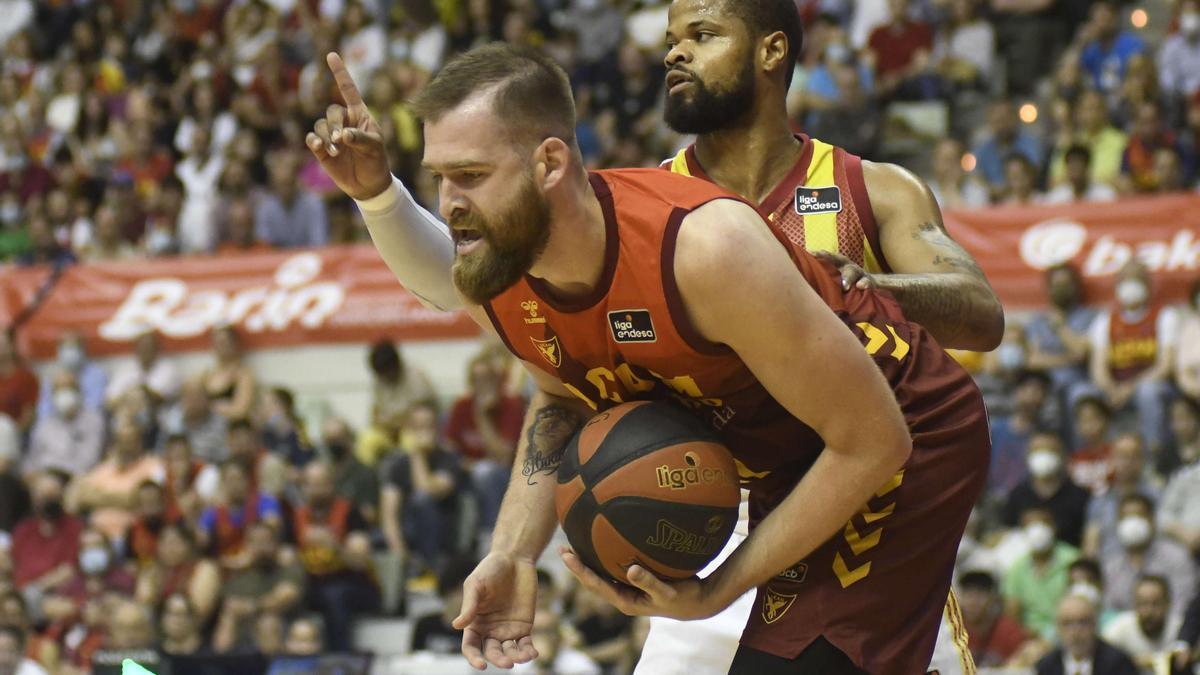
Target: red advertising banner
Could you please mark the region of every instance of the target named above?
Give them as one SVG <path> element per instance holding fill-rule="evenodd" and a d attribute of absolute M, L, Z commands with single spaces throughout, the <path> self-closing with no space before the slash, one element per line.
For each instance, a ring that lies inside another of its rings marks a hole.
<path fill-rule="evenodd" d="M 372 247 L 364 245 L 298 251 L 132 261 L 70 266 L 19 333 L 25 352 L 36 359 L 54 355 L 59 335 L 70 329 L 85 334 L 91 353 L 101 355 L 127 351 L 133 339 L 149 328 L 159 331 L 167 348 L 182 350 L 206 348 L 214 325 L 234 324 L 250 349 L 330 342 L 369 342 L 384 336 L 400 340 L 418 340 L 469 337 L 479 334 L 476 326 L 465 314 L 431 311 L 403 289 Z M 47 277 L 48 271 L 22 270 L 0 274 L 0 316 L 9 321 L 34 294 L 28 289 Z"/>
<path fill-rule="evenodd" d="M 1008 207 L 944 213 L 948 230 L 978 261 L 1007 309 L 1032 309 L 1047 304 L 1043 271 L 1057 263 L 1072 261 L 1086 280 L 1086 302 L 1102 305 L 1112 299 L 1113 276 L 1133 255 L 1143 260 L 1153 273 L 1157 298 L 1167 302 L 1182 301 L 1200 274 L 1200 195 L 1184 195 L 1127 199 L 1111 202 L 1038 207 Z"/>

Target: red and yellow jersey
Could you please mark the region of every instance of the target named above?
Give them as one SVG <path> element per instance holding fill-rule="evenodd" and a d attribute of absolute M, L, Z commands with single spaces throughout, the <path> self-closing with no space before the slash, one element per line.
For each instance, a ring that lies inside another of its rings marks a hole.
<path fill-rule="evenodd" d="M 887 273 L 891 271 L 880 245 L 878 228 L 863 177 L 861 159 L 845 150 L 801 134 L 796 137 L 803 143 L 800 157 L 792 170 L 757 208 L 770 225 L 796 246 L 811 252 L 826 251 L 840 253 L 872 273 Z M 678 174 L 696 177 L 713 183 L 697 159 L 694 146 L 689 146 L 661 167 Z"/>
<path fill-rule="evenodd" d="M 674 398 L 703 415 L 734 452 L 743 481 L 776 492 L 762 482 L 780 471 L 781 498 L 824 447 L 818 435 L 777 403 L 730 348 L 703 340 L 686 317 L 674 276 L 675 240 L 684 217 L 712 199 L 737 198 L 715 185 L 652 169 L 599 171 L 590 178 L 605 215 L 607 234 L 604 273 L 592 296 L 569 302 L 557 301 L 537 278 L 526 277 L 492 301 L 486 309 L 496 330 L 513 354 L 549 373 L 597 411 L 629 400 Z M 947 357 L 925 330 L 905 320 L 896 301 L 883 291 L 842 290 L 837 270 L 790 246 L 793 259 L 808 282 L 865 346 L 894 387 L 914 432 L 954 408 L 963 393 L 978 393 L 968 375 Z M 762 299 L 762 312 L 773 311 L 769 299 Z"/>
<path fill-rule="evenodd" d="M 1140 320 L 1130 323 L 1123 318 L 1120 311 L 1112 311 L 1109 325 L 1109 344 L 1108 363 L 1113 379 L 1119 382 L 1131 380 L 1155 365 L 1158 357 L 1158 324 L 1161 307 L 1155 305 Z"/>

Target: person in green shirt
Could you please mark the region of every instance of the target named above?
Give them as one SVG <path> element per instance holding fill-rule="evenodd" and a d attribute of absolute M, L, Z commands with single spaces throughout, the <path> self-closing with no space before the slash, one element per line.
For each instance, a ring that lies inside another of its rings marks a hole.
<path fill-rule="evenodd" d="M 1048 641 L 1055 639 L 1055 616 L 1058 603 L 1069 588 L 1069 568 L 1079 555 L 1075 547 L 1057 540 L 1053 514 L 1043 507 L 1032 507 L 1023 511 L 1020 522 L 1030 547 L 1030 552 L 1015 561 L 1007 572 L 1002 582 L 1002 593 L 1005 599 L 1006 611 L 1032 632 Z"/>
<path fill-rule="evenodd" d="M 1073 127 L 1066 127 L 1060 132 L 1050 166 L 1050 178 L 1052 186 L 1066 181 L 1065 153 L 1068 148 L 1076 144 L 1086 147 L 1091 153 L 1090 179 L 1095 183 L 1114 185 L 1120 174 L 1123 154 L 1129 137 L 1112 125 L 1105 100 L 1101 93 L 1090 90 L 1081 94 L 1073 110 Z"/>

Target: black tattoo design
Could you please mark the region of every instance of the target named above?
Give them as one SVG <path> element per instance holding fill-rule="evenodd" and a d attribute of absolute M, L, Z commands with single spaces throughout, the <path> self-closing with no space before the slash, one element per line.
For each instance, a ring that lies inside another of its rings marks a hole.
<path fill-rule="evenodd" d="M 979 266 L 959 244 L 950 238 L 942 226 L 932 221 L 926 221 L 919 225 L 917 231 L 912 233 L 913 239 L 922 240 L 931 245 L 945 250 L 947 255 L 934 256 L 933 265 L 938 266 L 945 265 L 959 269 L 982 279 L 986 278 Z"/>
<path fill-rule="evenodd" d="M 583 419 L 578 413 L 564 406 L 552 404 L 539 409 L 527 433 L 527 448 L 521 471 L 529 486 L 537 484 L 537 475 L 553 476 L 558 469 L 569 441 L 583 424 Z"/>

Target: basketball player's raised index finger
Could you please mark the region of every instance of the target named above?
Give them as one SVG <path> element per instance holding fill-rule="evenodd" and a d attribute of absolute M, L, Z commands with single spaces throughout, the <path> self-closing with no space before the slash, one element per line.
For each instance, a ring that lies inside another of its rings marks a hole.
<path fill-rule="evenodd" d="M 348 108 L 365 105 L 363 99 L 356 84 L 340 56 L 335 52 L 330 52 L 327 56 L 327 61 L 339 90 Z"/>

